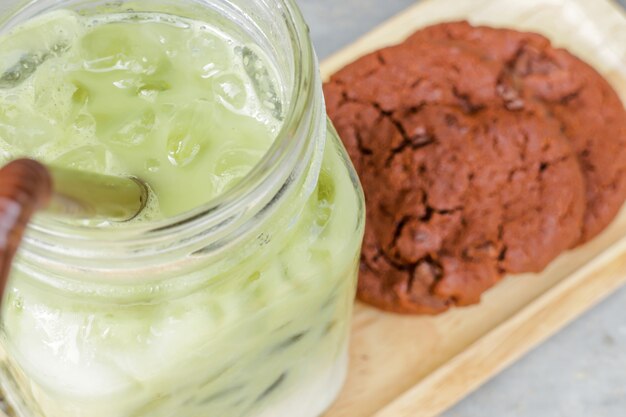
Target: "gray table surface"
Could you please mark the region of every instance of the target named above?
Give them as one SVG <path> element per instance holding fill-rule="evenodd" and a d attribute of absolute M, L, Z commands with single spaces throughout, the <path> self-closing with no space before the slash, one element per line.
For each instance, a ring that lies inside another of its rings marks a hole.
<path fill-rule="evenodd" d="M 442 417 L 626 417 L 626 287 L 596 308 L 477 391 Z M 413 4 L 415 0 L 297 0 L 309 23 L 318 54 L 322 59 L 345 46 L 380 23 Z M 619 0 L 625 7 L 626 0 Z"/>

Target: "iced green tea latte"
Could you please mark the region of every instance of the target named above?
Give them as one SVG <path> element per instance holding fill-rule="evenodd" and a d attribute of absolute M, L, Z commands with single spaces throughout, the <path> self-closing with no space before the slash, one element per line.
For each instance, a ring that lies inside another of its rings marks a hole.
<path fill-rule="evenodd" d="M 254 233 L 231 251 L 197 247 L 175 259 L 164 256 L 159 267 L 138 267 L 129 249 L 128 263 L 103 259 L 79 266 L 71 264 L 49 269 L 34 262 L 27 245 L 14 267 L 2 312 L 4 359 L 2 385 L 21 417 L 316 417 L 327 407 L 344 381 L 349 321 L 362 231 L 362 197 L 340 143 L 332 133 L 302 175 L 315 176 L 313 184 L 276 197 L 277 204 L 260 217 Z M 229 192 L 248 176 L 273 145 L 283 126 L 287 105 L 277 68 L 258 46 L 250 44 L 216 22 L 198 21 L 162 13 L 81 14 L 59 9 L 28 20 L 0 37 L 0 162 L 25 155 L 59 167 L 143 179 L 151 193 L 147 209 L 129 223 L 79 221 L 69 226 L 82 230 L 130 228 L 177 218 Z M 321 130 L 316 141 L 323 144 L 325 129 Z"/>

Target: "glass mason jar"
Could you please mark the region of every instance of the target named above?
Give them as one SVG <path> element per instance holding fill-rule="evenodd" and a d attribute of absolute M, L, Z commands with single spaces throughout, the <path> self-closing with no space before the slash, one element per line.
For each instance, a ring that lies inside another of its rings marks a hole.
<path fill-rule="evenodd" d="M 86 14 L 122 10 L 166 12 L 201 20 L 223 19 L 265 51 L 278 67 L 285 115 L 283 127 L 272 148 L 250 174 L 232 190 L 193 212 L 164 221 L 100 229 L 79 226 L 41 215 L 32 223 L 14 265 L 2 308 L 1 385 L 18 417 L 316 417 L 328 407 L 342 386 L 346 372 L 348 335 L 364 224 L 364 208 L 361 188 L 343 147 L 326 119 L 318 68 L 305 23 L 292 0 L 161 0 L 103 2 L 86 0 L 3 0 L 0 6 L 0 32 L 45 12 L 66 7 Z"/>

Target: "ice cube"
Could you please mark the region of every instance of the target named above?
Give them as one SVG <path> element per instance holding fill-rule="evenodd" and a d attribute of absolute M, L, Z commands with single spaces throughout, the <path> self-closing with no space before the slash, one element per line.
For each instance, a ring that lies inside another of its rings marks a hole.
<path fill-rule="evenodd" d="M 282 121 L 284 118 L 282 100 L 278 93 L 275 79 L 268 70 L 269 66 L 254 50 L 249 47 L 244 47 L 240 49 L 241 58 L 246 72 L 251 81 L 258 98 L 262 104 L 277 120 Z"/>
<path fill-rule="evenodd" d="M 96 134 L 96 123 L 94 118 L 89 114 L 85 112 L 80 112 L 76 117 L 73 122 L 71 126 L 74 136 L 79 136 L 82 140 L 94 138 Z"/>
<path fill-rule="evenodd" d="M 203 147 L 208 144 L 208 139 L 211 133 L 211 125 L 208 121 L 211 117 L 211 104 L 203 100 L 197 100 L 192 104 L 184 106 L 175 113 L 170 122 L 170 130 L 168 134 L 167 145 L 167 151 L 168 159 L 172 165 L 179 167 L 183 167 L 192 163 L 200 153 Z"/>
<path fill-rule="evenodd" d="M 147 138 L 153 130 L 156 122 L 156 115 L 152 109 L 147 109 L 137 115 L 133 115 L 111 136 L 110 140 L 113 144 L 125 146 L 136 146 L 141 144 L 146 141 Z"/>
<path fill-rule="evenodd" d="M 56 391 L 68 396 L 88 397 L 95 396 L 99 397 L 128 390 L 134 385 L 134 381 L 125 375 L 109 363 L 103 362 L 97 354 L 97 346 L 91 333 L 95 317 L 83 314 L 56 309 L 49 304 L 44 304 L 25 298 L 20 314 L 14 314 L 11 309 L 6 309 L 7 332 L 12 343 L 13 355 L 28 374 L 47 389 Z"/>
<path fill-rule="evenodd" d="M 152 378 L 176 380 L 177 377 L 186 378 L 193 374 L 198 362 L 188 360 L 211 339 L 211 334 L 214 330 L 214 321 L 208 309 L 196 308 L 207 303 L 206 298 L 199 302 L 191 299 L 172 304 L 167 308 L 150 308 L 151 311 L 144 315 L 144 320 L 125 321 L 123 316 L 117 316 L 112 324 L 112 329 L 106 351 L 110 362 L 137 381 L 149 381 L 154 382 Z M 121 328 L 120 324 L 126 324 L 126 331 L 120 332 Z"/>
<path fill-rule="evenodd" d="M 200 30 L 186 43 L 191 56 L 192 64 L 196 69 L 200 71 L 201 77 L 207 79 L 212 77 L 225 71 L 232 66 L 232 53 L 227 46 L 224 40 L 215 35 L 204 30 Z"/>
<path fill-rule="evenodd" d="M 13 88 L 18 86 L 23 82 L 32 76 L 40 64 L 44 62 L 47 56 L 40 53 L 30 53 L 22 56 L 17 63 L 16 63 L 11 67 L 6 69 L 0 76 L 0 88 L 5 89 Z"/>
<path fill-rule="evenodd" d="M 97 172 L 105 172 L 106 169 L 107 151 L 102 145 L 86 145 L 77 148 L 65 153 L 54 161 L 53 162 L 57 165 L 82 171 Z"/>
<path fill-rule="evenodd" d="M 51 137 L 54 138 L 57 133 L 57 131 L 43 115 L 33 112 L 28 106 L 23 103 L 0 103 L 0 138 L 17 150 L 34 154 L 43 146 L 48 143 Z"/>
<path fill-rule="evenodd" d="M 264 151 L 249 149 L 232 149 L 226 151 L 217 159 L 217 163 L 215 167 L 215 174 L 219 177 L 218 192 L 222 193 L 230 189 L 251 171 L 264 155 Z"/>
<path fill-rule="evenodd" d="M 35 107 L 39 113 L 50 119 L 53 124 L 62 124 L 73 115 L 75 104 L 75 95 L 78 91 L 78 87 L 60 74 L 53 75 L 48 72 L 43 72 L 40 77 L 39 74 L 34 77 L 34 91 Z"/>
<path fill-rule="evenodd" d="M 167 82 L 162 80 L 154 79 L 147 78 L 140 81 L 139 85 L 137 89 L 137 93 L 138 97 L 146 101 L 151 103 L 155 103 L 160 93 L 167 91 L 171 89 L 171 85 Z"/>
<path fill-rule="evenodd" d="M 244 80 L 236 74 L 232 73 L 223 74 L 215 78 L 214 83 L 214 92 L 217 99 L 227 108 L 237 112 L 242 110 L 247 105 L 247 93 Z"/>
<path fill-rule="evenodd" d="M 123 70 L 138 74 L 154 73 L 163 62 L 169 62 L 168 58 L 163 47 L 159 41 L 159 37 L 153 32 L 152 24 L 144 24 L 130 25 L 123 23 L 108 23 L 94 28 L 85 36 L 81 40 L 81 50 L 85 60 L 85 69 L 95 72 L 102 72 Z"/>
<path fill-rule="evenodd" d="M 137 98 L 134 90 L 139 87 L 141 81 L 140 77 L 125 71 L 101 73 L 96 73 L 78 69 L 67 74 L 68 80 L 78 88 L 72 98 L 74 102 L 74 108 L 80 108 L 85 107 L 88 112 L 93 115 L 101 129 L 108 131 L 111 124 L 115 125 L 120 120 L 125 121 L 131 113 L 137 113 Z"/>
<path fill-rule="evenodd" d="M 0 65 L 0 88 L 12 88 L 19 85 L 30 77 L 40 65 L 49 59 L 65 53 L 72 48 L 83 29 L 78 17 L 75 13 L 68 11 L 56 11 L 34 19 L 22 25 L 0 38 L 0 53 L 4 58 Z"/>

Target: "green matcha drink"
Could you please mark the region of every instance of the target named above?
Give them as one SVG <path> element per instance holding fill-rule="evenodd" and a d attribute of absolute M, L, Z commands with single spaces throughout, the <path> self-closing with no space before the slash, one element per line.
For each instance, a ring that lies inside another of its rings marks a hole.
<path fill-rule="evenodd" d="M 80 264 L 61 250 L 55 256 L 31 250 L 27 241 L 15 264 L 2 310 L 3 388 L 23 417 L 315 417 L 322 413 L 341 388 L 345 372 L 347 338 L 363 225 L 362 196 L 343 149 L 331 128 L 324 144 L 326 128 L 314 130 L 309 160 L 300 175 L 291 175 L 280 192 L 254 218 L 254 226 L 242 225 L 227 243 L 202 247 L 199 235 L 178 240 L 161 232 L 154 241 L 162 253 L 143 260 L 140 250 L 125 243 L 109 243 L 103 253 L 117 245 L 115 256 L 98 255 L 98 246 L 89 240 L 90 232 L 139 228 L 176 218 L 219 197 L 238 186 L 270 150 L 284 125 L 287 103 L 277 68 L 261 49 L 217 22 L 197 21 L 162 13 L 79 14 L 59 9 L 29 20 L 0 37 L 0 161 L 26 156 L 51 164 L 80 170 L 142 179 L 151 191 L 148 208 L 130 223 L 98 222 L 68 223 L 86 236 L 82 244 L 90 259 Z"/>
<path fill-rule="evenodd" d="M 168 217 L 190 210 L 225 192 L 252 169 L 270 147 L 280 126 L 274 115 L 280 102 L 270 86 L 259 95 L 250 81 L 251 76 L 268 76 L 268 68 L 252 50 L 219 30 L 202 23 L 157 14 L 144 16 L 140 20 L 124 14 L 83 18 L 71 12 L 58 11 L 29 22 L 0 41 L 0 138 L 4 159 L 25 154 L 54 164 L 103 173 L 133 175 L 147 182 L 154 192 L 154 216 Z"/>

